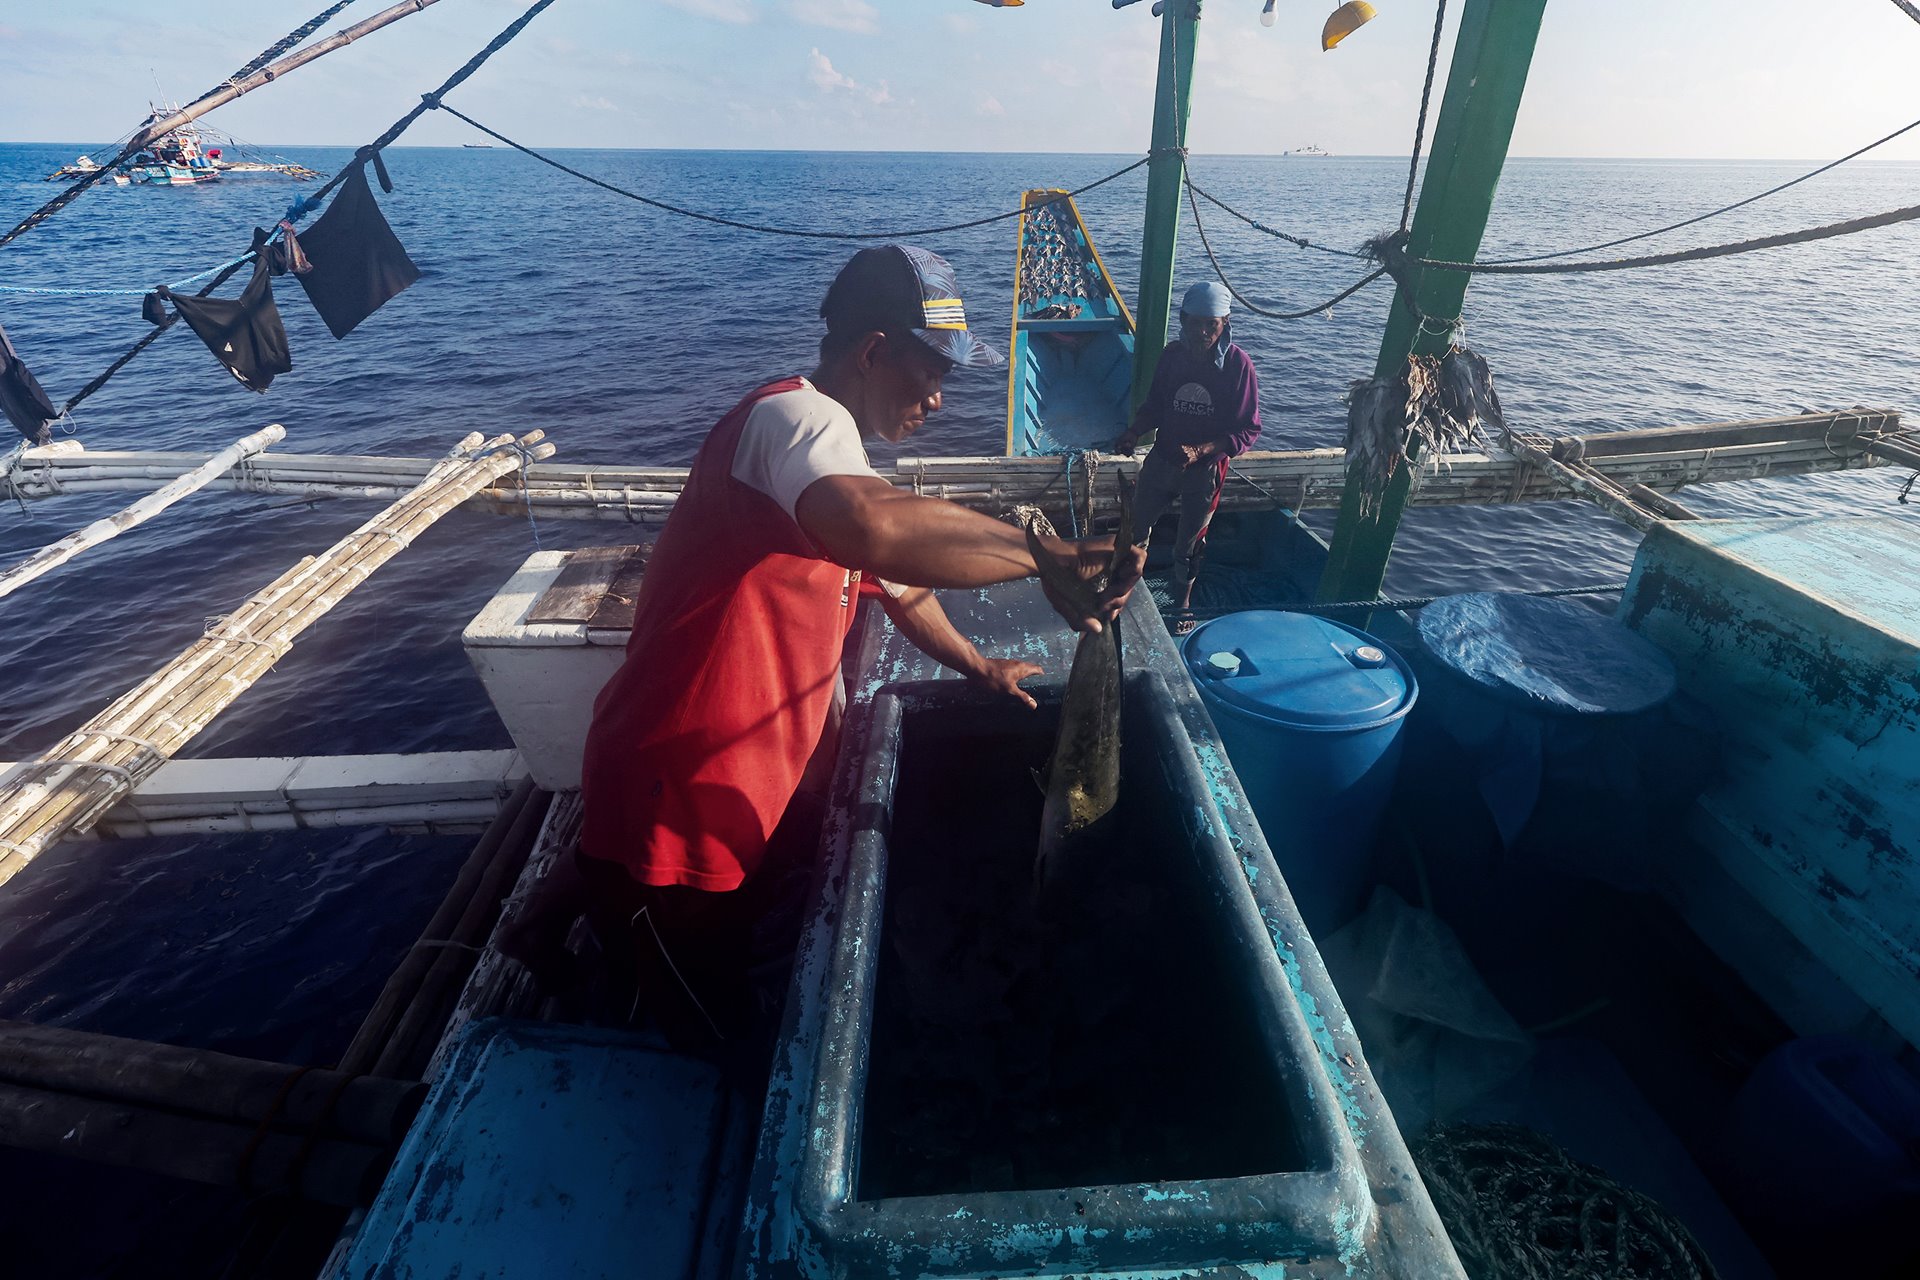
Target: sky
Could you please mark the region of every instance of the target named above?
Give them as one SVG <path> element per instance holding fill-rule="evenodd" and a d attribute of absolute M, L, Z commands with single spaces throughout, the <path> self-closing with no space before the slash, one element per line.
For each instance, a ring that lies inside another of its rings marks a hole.
<path fill-rule="evenodd" d="M 972 0 L 559 0 L 448 101 L 530 146 L 571 147 L 1142 153 L 1148 143 L 1158 25 L 1145 2 L 1115 12 L 1107 0 L 1029 0 L 1023 8 L 994 9 Z M 1920 27 L 1888 0 L 1552 0 L 1511 149 L 1516 156 L 1832 159 L 1920 117 Z M 1260 0 L 1204 0 L 1188 146 L 1198 154 L 1271 154 L 1313 143 L 1339 154 L 1403 154 L 1409 145 L 1434 14 L 1433 0 L 1376 0 L 1378 17 L 1332 52 L 1320 52 L 1317 33 L 1336 0 L 1279 0 L 1276 26 L 1258 25 Z M 0 0 L 0 140 L 95 146 L 129 132 L 157 92 L 182 101 L 199 95 L 322 6 L 325 0 Z M 213 113 L 213 126 L 262 146 L 360 143 L 370 139 L 521 12 L 524 0 L 445 0 Z M 402 145 L 454 145 L 478 137 L 460 122 L 430 114 L 404 136 Z M 1920 129 L 1875 153 L 1879 159 L 1920 161 Z M 324 31 L 379 12 L 382 0 L 360 0 Z M 1452 0 L 1440 82 L 1458 13 L 1471 0 Z"/>

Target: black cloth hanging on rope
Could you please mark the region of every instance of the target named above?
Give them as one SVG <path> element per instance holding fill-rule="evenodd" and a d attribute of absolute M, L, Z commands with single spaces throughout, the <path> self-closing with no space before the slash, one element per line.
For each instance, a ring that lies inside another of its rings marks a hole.
<path fill-rule="evenodd" d="M 277 374 L 289 372 L 292 367 L 286 333 L 271 290 L 271 273 L 264 246 L 256 245 L 261 255 L 256 259 L 253 277 L 237 299 L 175 295 L 163 287 L 154 292 L 171 303 L 217 359 L 249 390 L 265 392 Z"/>
<path fill-rule="evenodd" d="M 312 270 L 297 277 L 314 307 L 336 339 L 343 338 L 384 303 L 411 285 L 420 274 L 384 217 L 370 189 L 364 162 L 357 164 L 321 217 L 300 238 Z"/>
<path fill-rule="evenodd" d="M 30 443 L 38 444 L 43 441 L 46 425 L 59 416 L 38 381 L 20 358 L 4 330 L 0 328 L 0 410 Z"/>

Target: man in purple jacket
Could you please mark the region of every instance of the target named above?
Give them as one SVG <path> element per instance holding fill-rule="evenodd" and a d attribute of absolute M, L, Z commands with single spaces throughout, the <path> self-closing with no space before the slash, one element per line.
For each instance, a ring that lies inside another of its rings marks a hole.
<path fill-rule="evenodd" d="M 1181 303 L 1180 338 L 1165 347 L 1147 395 L 1126 433 L 1115 442 L 1116 452 L 1132 453 L 1145 432 L 1157 431 L 1153 447 L 1140 469 L 1134 504 L 1135 527 L 1147 531 L 1178 499 L 1179 519 L 1172 586 L 1177 608 L 1189 608 L 1194 578 L 1204 552 L 1206 531 L 1218 503 L 1230 458 L 1251 448 L 1261 433 L 1257 378 L 1248 355 L 1231 340 L 1229 292 L 1219 284 L 1205 281 L 1189 288 Z"/>

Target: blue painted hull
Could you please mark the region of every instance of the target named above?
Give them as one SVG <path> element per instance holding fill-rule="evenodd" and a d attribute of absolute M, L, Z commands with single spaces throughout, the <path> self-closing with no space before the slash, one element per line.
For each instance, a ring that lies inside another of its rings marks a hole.
<path fill-rule="evenodd" d="M 1090 238 L 1071 198 L 1059 190 L 1035 190 L 1025 193 L 1019 226 L 1012 347 L 1009 365 L 1007 454 L 1017 456 L 1047 456 L 1108 447 L 1128 426 L 1135 323 Z"/>

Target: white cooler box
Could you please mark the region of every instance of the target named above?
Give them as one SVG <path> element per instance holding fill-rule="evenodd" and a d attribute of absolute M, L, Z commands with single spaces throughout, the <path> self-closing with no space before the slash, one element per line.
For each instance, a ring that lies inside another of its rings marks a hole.
<path fill-rule="evenodd" d="M 529 557 L 465 629 L 462 642 L 496 710 L 525 761 L 534 782 L 550 792 L 579 788 L 584 745 L 594 699 L 624 658 L 633 622 L 634 607 L 649 545 L 538 552 Z"/>

